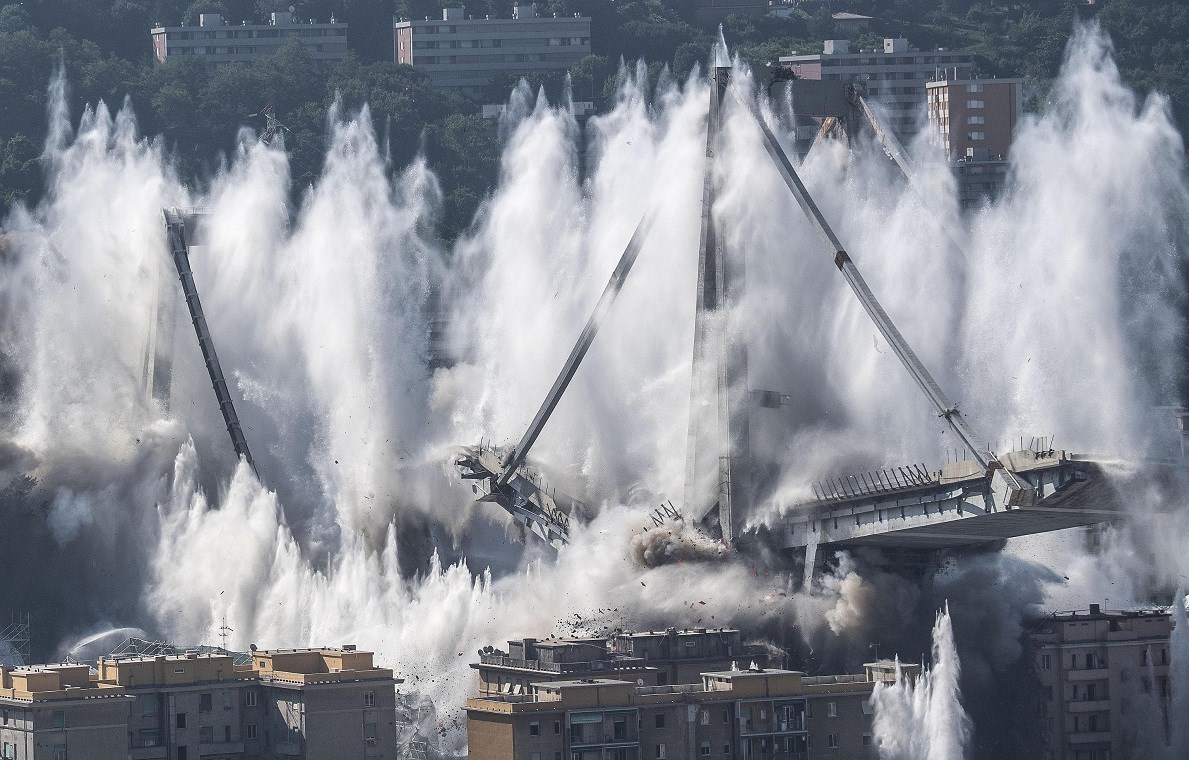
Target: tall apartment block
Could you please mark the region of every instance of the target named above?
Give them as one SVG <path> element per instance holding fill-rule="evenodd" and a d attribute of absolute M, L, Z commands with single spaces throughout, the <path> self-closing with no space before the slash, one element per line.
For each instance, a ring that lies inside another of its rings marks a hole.
<path fill-rule="evenodd" d="M 902 141 L 908 139 L 925 124 L 926 83 L 948 76 L 955 79 L 969 79 L 973 72 L 973 61 L 968 53 L 953 51 L 920 51 L 911 47 L 905 38 L 883 40 L 883 48 L 853 51 L 848 40 L 826 40 L 822 54 L 782 56 L 780 65 L 802 79 L 864 83 L 870 99 L 881 103 L 888 111 L 888 125 Z"/>
<path fill-rule="evenodd" d="M 894 680 L 894 662 L 867 664 L 864 674 L 810 677 L 800 672 L 754 668 L 703 673 L 698 683 L 648 686 L 607 678 L 591 678 L 535 684 L 528 693 L 480 696 L 467 701 L 469 757 L 473 760 L 672 760 L 691 758 L 730 758 L 776 760 L 808 760 L 819 757 L 840 760 L 868 760 L 877 757 L 871 731 L 872 709 L 870 697 L 876 683 Z"/>
<path fill-rule="evenodd" d="M 337 64 L 345 58 L 347 51 L 347 24 L 332 20 L 326 23 L 304 22 L 294 19 L 291 11 L 271 13 L 268 24 L 227 24 L 220 14 L 206 13 L 199 15 L 199 25 L 167 27 L 159 24 L 151 30 L 155 59 L 161 63 L 173 56 L 190 58 L 200 56 L 212 65 L 219 66 L 231 63 L 248 63 L 274 54 L 293 38 L 299 41 L 311 59 L 324 65 Z"/>
<path fill-rule="evenodd" d="M 6 760 L 226 760 L 301 758 L 312 760 L 343 757 L 397 760 L 396 680 L 391 670 L 374 667 L 373 654 L 347 646 L 334 649 L 306 649 L 253 652 L 246 663 L 227 653 L 103 657 L 92 674 L 86 665 L 41 666 L 0 671 L 0 756 Z"/>
<path fill-rule="evenodd" d="M 537 17 L 533 6 L 515 6 L 512 19 L 466 17 L 464 7 L 444 8 L 441 20 L 394 21 L 394 57 L 396 62 L 414 66 L 426 72 L 435 87 L 475 92 L 508 77 L 553 71 L 566 71 L 591 53 L 590 17 Z"/>
<path fill-rule="evenodd" d="M 480 695 L 525 695 L 537 683 L 598 678 L 623 681 L 649 686 L 699 683 L 703 672 L 733 669 L 737 664 L 746 667 L 753 663 L 761 667 L 769 665 L 769 652 L 764 646 L 745 644 L 741 631 L 733 629 L 682 629 L 670 628 L 663 631 L 618 631 L 607 637 L 538 640 L 530 638 L 509 641 L 507 652 L 491 648 L 480 651 L 480 661 L 470 666 L 477 671 Z"/>
<path fill-rule="evenodd" d="M 1141 724 L 1148 724 L 1151 699 L 1166 702 L 1169 692 L 1168 671 L 1172 622 L 1168 610 L 1108 611 L 1092 604 L 1088 611 L 1057 613 L 1035 625 L 1029 634 L 1034 670 L 1040 683 L 1043 720 L 1043 760 L 1122 760 L 1134 756 L 1136 732 Z"/>
<path fill-rule="evenodd" d="M 926 84 L 927 110 L 929 122 L 951 162 L 958 180 L 960 203 L 967 207 L 996 194 L 1002 189 L 1008 170 L 1007 158 L 1014 133 L 1022 114 L 1022 79 L 954 79 L 944 78 Z"/>

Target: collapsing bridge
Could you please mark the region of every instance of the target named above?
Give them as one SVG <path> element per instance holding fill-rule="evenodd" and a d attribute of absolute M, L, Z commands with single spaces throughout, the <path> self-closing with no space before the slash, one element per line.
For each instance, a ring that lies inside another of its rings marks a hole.
<path fill-rule="evenodd" d="M 812 500 L 787 506 L 770 525 L 748 526 L 762 482 L 749 451 L 749 416 L 755 407 L 781 406 L 784 396 L 778 392 L 748 390 L 746 345 L 730 337 L 731 306 L 739 301 L 743 278 L 711 213 L 715 196 L 714 168 L 722 106 L 729 92 L 730 65 L 713 66 L 708 120 L 699 251 L 697 302 L 684 511 L 728 543 L 743 548 L 761 543 L 803 553 L 807 580 L 830 551 L 863 547 L 924 552 L 993 545 L 1011 537 L 1100 523 L 1122 516 L 1101 464 L 1036 442 L 1020 451 L 999 454 L 986 448 L 892 322 L 805 187 L 777 138 L 759 115 L 755 116 L 766 151 L 805 215 L 828 246 L 835 266 L 893 352 L 971 457 L 932 471 L 919 464 L 833 479 L 815 486 Z M 570 522 L 582 512 L 582 504 L 549 491 L 525 464 L 530 449 L 567 387 L 642 248 L 651 224 L 651 213 L 646 213 L 557 379 L 519 444 L 510 450 L 486 445 L 464 448 L 455 463 L 482 500 L 499 504 L 527 529 L 557 547 L 567 542 Z M 860 90 L 849 90 L 851 136 L 858 118 L 865 119 L 891 159 L 913 180 L 904 149 L 880 123 Z"/>

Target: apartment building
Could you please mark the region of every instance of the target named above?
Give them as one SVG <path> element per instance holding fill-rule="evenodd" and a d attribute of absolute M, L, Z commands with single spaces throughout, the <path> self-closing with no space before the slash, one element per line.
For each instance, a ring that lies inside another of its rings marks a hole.
<path fill-rule="evenodd" d="M 1040 683 L 1043 721 L 1043 760 L 1124 760 L 1134 753 L 1137 728 L 1147 721 L 1151 698 L 1166 699 L 1169 691 L 1168 678 L 1169 650 L 1172 622 L 1169 610 L 1108 611 L 1091 604 L 1088 611 L 1056 613 L 1036 624 L 1028 634 L 1035 673 Z"/>
<path fill-rule="evenodd" d="M 534 684 L 529 694 L 480 696 L 467 701 L 469 757 L 473 760 L 640 760 L 712 757 L 775 760 L 807 760 L 820 757 L 842 760 L 868 760 L 877 756 L 871 733 L 872 710 L 870 696 L 876 682 L 894 680 L 894 663 L 869 664 L 861 675 L 810 677 L 797 671 L 754 669 L 702 673 L 699 683 L 645 686 L 603 677 Z"/>
<path fill-rule="evenodd" d="M 507 652 L 489 647 L 480 652 L 480 660 L 470 666 L 477 671 L 480 695 L 527 695 L 535 683 L 601 678 L 624 681 L 648 686 L 699 683 L 703 672 L 730 669 L 737 663 L 744 667 L 754 662 L 762 668 L 769 664 L 769 652 L 764 646 L 744 644 L 742 633 L 738 630 L 697 628 L 684 630 L 670 628 L 663 631 L 617 631 L 607 637 L 551 639 L 543 640 L 528 638 L 509 641 Z"/>
<path fill-rule="evenodd" d="M 122 745 L 133 760 L 185 760 L 210 759 L 359 757 L 392 760 L 396 759 L 395 680 L 391 670 L 374 667 L 373 654 L 346 646 L 341 648 L 284 650 L 252 652 L 250 663 L 239 664 L 227 653 L 106 657 L 98 660 L 98 682 L 117 686 L 134 700 L 124 725 Z"/>
<path fill-rule="evenodd" d="M 980 149 L 997 159 L 1006 157 L 1010 149 L 1014 133 L 1022 114 L 1022 79 L 962 79 L 942 79 L 926 83 L 927 113 L 930 126 L 937 135 L 950 160 L 959 160 Z"/>
<path fill-rule="evenodd" d="M 1005 183 L 1009 165 L 1007 159 L 1014 133 L 1022 114 L 1023 79 L 995 79 L 991 80 L 943 78 L 926 84 L 927 112 L 929 123 L 950 160 L 958 181 L 959 201 L 963 207 L 971 207 L 1001 191 Z"/>
<path fill-rule="evenodd" d="M 800 79 L 864 83 L 869 98 L 886 108 L 888 125 L 900 139 L 907 140 L 925 124 L 926 83 L 949 76 L 955 79 L 969 79 L 973 73 L 973 60 L 969 54 L 958 51 L 922 51 L 911 47 L 905 38 L 884 39 L 882 49 L 861 49 L 853 51 L 848 40 L 826 40 L 821 54 L 783 56 L 779 60 L 782 67 L 791 71 Z"/>
<path fill-rule="evenodd" d="M 572 17 L 538 17 L 533 5 L 514 6 L 512 19 L 467 17 L 464 7 L 444 8 L 441 20 L 399 20 L 394 22 L 394 60 L 426 71 L 433 86 L 476 93 L 509 77 L 567 70 L 591 53 L 590 18 L 576 15 Z"/>
<path fill-rule="evenodd" d="M 132 699 L 120 686 L 93 681 L 86 665 L 57 665 L 10 668 L 0 666 L 0 758 L 7 760 L 113 760 L 129 758 L 128 737 L 128 720 Z"/>
<path fill-rule="evenodd" d="M 330 66 L 341 62 L 347 54 L 347 24 L 332 19 L 326 23 L 296 20 L 290 11 L 271 13 L 268 24 L 228 24 L 219 13 L 200 13 L 198 25 L 167 27 L 159 24 L 151 30 L 155 59 L 162 63 L 170 57 L 203 57 L 209 64 L 220 66 L 232 63 L 248 63 L 276 53 L 282 46 L 295 39 L 299 41 L 311 59 L 323 65 Z"/>

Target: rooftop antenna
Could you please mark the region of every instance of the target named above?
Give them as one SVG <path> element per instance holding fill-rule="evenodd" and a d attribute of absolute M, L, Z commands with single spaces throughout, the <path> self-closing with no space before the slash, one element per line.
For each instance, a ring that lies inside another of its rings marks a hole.
<path fill-rule="evenodd" d="M 227 619 L 225 613 L 222 618 L 222 622 L 219 630 L 222 646 L 223 653 L 229 652 L 227 644 L 229 632 L 230 633 L 235 631 L 227 625 Z"/>

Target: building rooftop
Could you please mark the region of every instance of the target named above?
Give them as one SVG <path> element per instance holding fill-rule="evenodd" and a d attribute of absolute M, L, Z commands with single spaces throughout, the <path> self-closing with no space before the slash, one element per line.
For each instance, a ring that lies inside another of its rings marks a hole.
<path fill-rule="evenodd" d="M 1104 610 L 1098 605 L 1090 605 L 1089 610 L 1054 611 L 1048 617 L 1041 620 L 1079 621 L 1146 618 L 1155 617 L 1168 617 L 1171 613 L 1171 607 L 1158 607 L 1127 610 Z"/>
<path fill-rule="evenodd" d="M 73 664 L 39 665 L 14 668 L 0 667 L 0 700 L 9 700 L 21 702 L 41 702 L 45 701 L 121 697 L 126 697 L 125 690 L 117 685 L 98 682 L 92 677 L 89 666 Z"/>
<path fill-rule="evenodd" d="M 252 652 L 248 663 L 238 663 L 231 652 L 190 652 L 182 654 L 158 654 L 152 655 L 124 654 L 100 658 L 98 662 L 98 680 L 128 687 L 179 685 L 236 680 L 259 680 L 281 684 L 287 683 L 300 685 L 369 680 L 382 680 L 400 684 L 401 680 L 394 678 L 392 670 L 373 666 L 373 652 L 356 650 L 352 645 L 339 648 L 288 649 Z"/>

